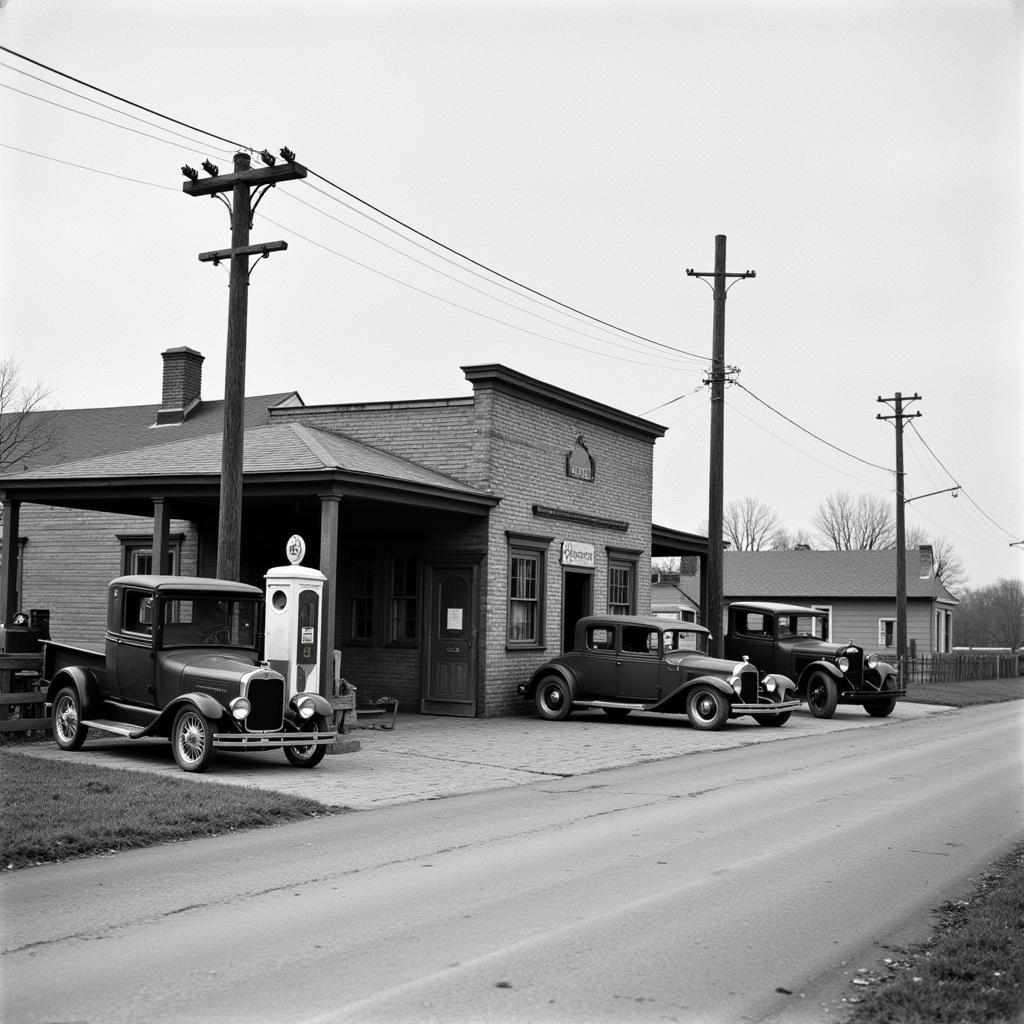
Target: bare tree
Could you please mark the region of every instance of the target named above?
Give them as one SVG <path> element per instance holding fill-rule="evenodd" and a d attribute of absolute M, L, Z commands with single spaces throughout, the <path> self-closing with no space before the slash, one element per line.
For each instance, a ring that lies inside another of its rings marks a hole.
<path fill-rule="evenodd" d="M 783 527 L 779 514 L 755 497 L 749 496 L 731 501 L 725 508 L 723 518 L 723 537 L 730 542 L 735 551 L 757 551 L 769 549 L 774 535 Z"/>
<path fill-rule="evenodd" d="M 790 531 L 784 527 L 780 527 L 773 536 L 771 542 L 771 549 L 777 551 L 804 549 L 813 549 L 813 539 L 809 530 L 801 527 L 794 531 Z"/>
<path fill-rule="evenodd" d="M 962 559 L 949 540 L 940 536 L 932 537 L 920 527 L 916 525 L 907 529 L 905 535 L 905 545 L 908 550 L 914 550 L 925 544 L 932 547 L 934 575 L 952 595 L 958 596 L 964 591 L 968 578 L 967 572 Z"/>
<path fill-rule="evenodd" d="M 862 494 L 855 499 L 847 492 L 836 491 L 821 502 L 812 517 L 812 524 L 831 550 L 867 550 L 890 549 L 895 546 L 895 514 L 891 503 L 882 497 Z"/>
<path fill-rule="evenodd" d="M 52 391 L 40 383 L 22 384 L 19 367 L 12 357 L 0 358 L 0 473 L 53 448 L 56 442 L 56 420 L 52 413 L 44 409 L 44 404 Z"/>
<path fill-rule="evenodd" d="M 966 591 L 957 610 L 954 631 L 956 643 L 962 646 L 1005 647 L 1014 652 L 1024 644 L 1024 585 L 1020 579 L 1000 579 L 996 584 L 974 591 Z"/>

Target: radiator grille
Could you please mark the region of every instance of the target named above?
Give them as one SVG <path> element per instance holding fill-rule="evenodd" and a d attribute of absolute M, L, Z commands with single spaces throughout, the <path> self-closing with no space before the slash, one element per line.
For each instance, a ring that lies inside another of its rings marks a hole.
<path fill-rule="evenodd" d="M 276 731 L 281 729 L 283 724 L 284 694 L 284 680 L 276 677 L 254 678 L 249 680 L 246 694 L 251 704 L 251 711 L 244 726 L 250 731 Z"/>

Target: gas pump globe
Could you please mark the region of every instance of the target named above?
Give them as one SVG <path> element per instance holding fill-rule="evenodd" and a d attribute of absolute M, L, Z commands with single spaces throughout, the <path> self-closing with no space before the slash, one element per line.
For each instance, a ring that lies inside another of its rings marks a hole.
<path fill-rule="evenodd" d="M 320 655 L 322 596 L 326 576 L 319 571 L 299 564 L 305 552 L 305 546 L 300 537 L 296 536 L 288 540 L 287 551 L 292 564 L 269 569 L 265 575 L 266 591 L 265 656 L 271 667 L 280 672 L 287 682 L 289 697 L 305 692 L 322 693 Z"/>

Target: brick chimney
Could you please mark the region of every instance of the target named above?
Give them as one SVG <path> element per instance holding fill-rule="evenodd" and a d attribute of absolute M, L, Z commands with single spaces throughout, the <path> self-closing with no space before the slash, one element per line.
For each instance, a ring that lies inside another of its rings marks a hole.
<path fill-rule="evenodd" d="M 934 564 L 933 549 L 931 545 L 925 545 L 923 544 L 919 546 L 919 578 L 923 580 L 930 579 L 933 574 Z"/>
<path fill-rule="evenodd" d="M 162 402 L 157 414 L 156 425 L 169 425 L 181 423 L 201 400 L 202 365 L 204 358 L 198 351 L 183 346 L 164 351 L 162 355 L 163 363 Z"/>

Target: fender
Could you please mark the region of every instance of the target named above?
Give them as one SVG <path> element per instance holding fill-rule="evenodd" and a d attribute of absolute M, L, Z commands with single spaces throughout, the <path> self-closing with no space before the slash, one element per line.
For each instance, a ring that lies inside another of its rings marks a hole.
<path fill-rule="evenodd" d="M 334 709 L 331 703 L 324 697 L 318 693 L 303 693 L 295 695 L 289 699 L 289 711 L 297 715 L 296 706 L 299 698 L 312 698 L 314 702 L 315 712 L 316 715 L 330 719 L 333 717 Z"/>
<path fill-rule="evenodd" d="M 711 676 L 700 676 L 685 682 L 652 706 L 654 708 L 660 708 L 674 702 L 685 704 L 689 691 L 699 685 L 708 686 L 729 697 L 731 703 L 737 699 L 737 695 L 733 687 L 720 678 Z"/>
<path fill-rule="evenodd" d="M 75 687 L 84 718 L 88 716 L 96 709 L 100 707 L 103 699 L 98 682 L 90 670 L 79 666 L 70 666 L 60 669 L 48 684 L 46 692 L 45 706 L 50 706 L 59 690 L 69 685 Z"/>
<path fill-rule="evenodd" d="M 805 690 L 807 682 L 811 674 L 817 671 L 823 671 L 832 677 L 838 684 L 844 681 L 846 678 L 834 664 L 824 661 L 816 661 L 805 667 L 799 678 L 797 686 L 802 693 Z"/>
<path fill-rule="evenodd" d="M 224 716 L 224 707 L 211 695 L 200 692 L 192 692 L 176 698 L 165 707 L 155 720 L 135 735 L 139 737 L 149 735 L 169 735 L 174 716 L 186 705 L 191 705 L 205 717 L 212 721 L 218 721 Z"/>
<path fill-rule="evenodd" d="M 565 681 L 568 685 L 574 699 L 578 691 L 577 681 L 573 673 L 560 664 L 542 666 L 534 672 L 524 692 L 524 696 L 533 697 L 540 680 L 550 675 L 556 675 Z"/>

